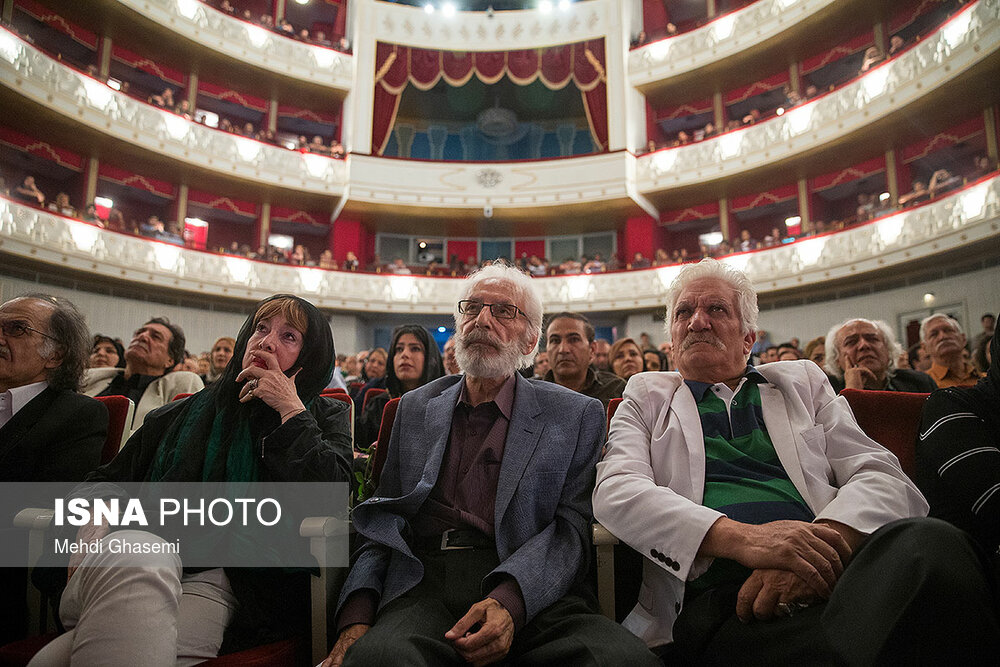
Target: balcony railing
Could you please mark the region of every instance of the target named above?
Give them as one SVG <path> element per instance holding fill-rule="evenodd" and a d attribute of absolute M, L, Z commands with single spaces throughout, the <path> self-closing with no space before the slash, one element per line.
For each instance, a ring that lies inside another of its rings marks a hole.
<path fill-rule="evenodd" d="M 410 276 L 356 273 L 277 265 L 187 249 L 138 237 L 106 231 L 92 225 L 0 198 L 0 253 L 112 279 L 136 282 L 154 288 L 200 293 L 253 301 L 278 292 L 296 293 L 327 309 L 375 312 L 450 314 L 461 289 L 461 280 Z M 851 278 L 926 259 L 986 240 L 1000 240 L 1000 177 L 992 177 L 924 206 L 908 210 L 840 232 L 807 238 L 788 245 L 729 256 L 723 260 L 745 270 L 761 293 L 817 285 L 832 280 Z M 662 305 L 665 291 L 681 267 L 672 266 L 610 274 L 536 278 L 545 310 L 613 311 L 654 308 Z"/>
<path fill-rule="evenodd" d="M 269 72 L 340 90 L 351 90 L 353 76 L 353 56 L 328 48 L 302 43 L 225 14 L 196 0 L 115 0 L 122 5 L 197 44 Z"/>

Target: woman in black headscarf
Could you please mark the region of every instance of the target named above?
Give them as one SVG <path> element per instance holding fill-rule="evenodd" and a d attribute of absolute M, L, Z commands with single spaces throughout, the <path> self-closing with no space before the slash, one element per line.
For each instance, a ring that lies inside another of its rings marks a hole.
<path fill-rule="evenodd" d="M 385 382 L 386 393 L 371 397 L 364 406 L 357 423 L 355 433 L 355 440 L 361 446 L 367 447 L 377 439 L 383 410 L 385 405 L 390 399 L 399 397 L 408 391 L 421 386 L 444 375 L 442 360 L 436 343 L 431 337 L 426 329 L 418 325 L 401 325 L 394 330 L 389 351 Z"/>
<path fill-rule="evenodd" d="M 993 557 L 998 583 L 1000 583 L 1000 465 L 1000 337 L 994 335 L 989 346 L 990 362 L 987 375 L 973 387 L 941 389 L 932 393 L 924 407 L 920 432 L 916 450 L 917 475 L 916 482 L 930 504 L 930 515 L 949 521 L 974 536 Z"/>
<path fill-rule="evenodd" d="M 276 295 L 259 303 L 238 334 L 233 357 L 217 382 L 185 400 L 173 402 L 149 414 L 116 458 L 90 475 L 87 482 L 255 482 L 343 482 L 349 479 L 351 447 L 348 405 L 319 396 L 333 373 L 335 352 L 327 319 L 311 304 L 293 295 Z M 123 626 L 117 634 L 84 632 L 83 613 L 64 622 L 70 630 L 42 651 L 50 656 L 41 664 L 60 664 L 59 656 L 69 648 L 75 660 L 79 650 L 92 656 L 104 654 L 107 664 L 128 664 L 132 649 L 137 651 L 149 665 L 171 649 L 162 642 L 176 641 L 178 665 L 309 632 L 309 573 L 305 570 L 228 568 L 185 570 L 179 581 L 160 571 L 153 582 L 169 592 L 152 595 L 146 589 L 121 597 Z M 91 575 L 81 584 L 71 562 L 71 578 L 65 593 L 82 606 L 99 603 L 101 595 L 89 590 Z M 147 607 L 122 611 L 133 599 L 145 596 Z M 189 582 L 197 581 L 196 601 L 187 604 Z M 184 586 L 179 605 L 169 591 Z M 161 616 L 151 630 L 149 608 Z M 197 633 L 199 646 L 187 640 L 186 631 Z M 131 636 L 140 645 L 123 647 L 123 639 Z M 236 541 L 238 548 L 254 548 Z"/>

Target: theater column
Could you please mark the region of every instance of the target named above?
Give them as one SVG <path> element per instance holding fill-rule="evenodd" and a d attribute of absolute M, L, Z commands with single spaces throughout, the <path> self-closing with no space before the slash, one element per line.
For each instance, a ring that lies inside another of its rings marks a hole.
<path fill-rule="evenodd" d="M 83 201 L 85 206 L 93 202 L 97 194 L 97 187 L 99 172 L 99 158 L 91 156 L 88 160 L 85 166 L 84 177 L 84 192 Z"/>
<path fill-rule="evenodd" d="M 285 17 L 285 7 L 286 5 L 285 0 L 273 0 L 273 10 L 272 12 L 274 19 L 275 26 Z"/>
<path fill-rule="evenodd" d="M 896 157 L 896 153 L 894 149 L 889 149 L 885 154 L 885 168 L 887 187 L 890 197 L 890 202 L 893 207 L 897 206 L 900 194 L 899 187 L 899 174 Z"/>
<path fill-rule="evenodd" d="M 730 213 L 727 198 L 719 198 L 719 211 L 720 231 L 724 240 L 731 240 L 732 238 L 731 234 Z"/>
<path fill-rule="evenodd" d="M 177 194 L 172 207 L 172 219 L 176 221 L 182 230 L 183 230 L 187 216 L 189 188 L 188 184 L 182 183 L 178 185 Z"/>
<path fill-rule="evenodd" d="M 801 178 L 797 180 L 798 202 L 798 214 L 801 218 L 800 225 L 800 229 L 804 232 L 811 232 L 813 228 L 811 218 L 812 202 L 807 178 Z"/>
<path fill-rule="evenodd" d="M 276 95 L 273 95 L 269 102 L 268 109 L 265 116 L 265 121 L 266 129 L 271 132 L 277 132 L 278 106 L 278 101 Z"/>
<path fill-rule="evenodd" d="M 12 23 L 12 14 L 13 10 L 14 2 L 13 0 L 3 0 L 2 9 L 2 13 L 0 13 L 0 17 L 4 22 L 8 23 Z"/>
<path fill-rule="evenodd" d="M 802 85 L 802 81 L 800 73 L 800 65 L 797 60 L 789 65 L 789 84 L 792 91 L 801 95 L 803 92 Z"/>
<path fill-rule="evenodd" d="M 196 106 L 198 92 L 199 80 L 197 71 L 191 71 L 188 76 L 188 83 L 185 97 L 192 111 L 192 117 L 193 117 Z"/>
<path fill-rule="evenodd" d="M 984 122 L 986 146 L 986 153 L 991 165 L 996 165 L 998 161 L 997 115 L 997 106 L 989 106 L 984 111 Z"/>
<path fill-rule="evenodd" d="M 713 125 L 714 123 L 716 134 L 725 131 L 725 116 L 726 116 L 722 93 L 717 91 L 713 95 L 712 101 L 713 105 Z"/>
<path fill-rule="evenodd" d="M 888 53 L 888 46 L 886 36 L 884 23 L 878 21 L 873 28 L 874 45 L 884 54 Z"/>
<path fill-rule="evenodd" d="M 102 81 L 107 81 L 111 73 L 111 37 L 101 37 L 97 44 L 97 77 Z"/>
<path fill-rule="evenodd" d="M 270 226 L 271 206 L 269 202 L 263 202 L 260 207 L 260 214 L 255 225 L 255 239 L 257 247 L 267 247 L 270 233 Z"/>
<path fill-rule="evenodd" d="M 710 19 L 714 18 L 717 14 L 716 0 L 706 0 L 706 7 L 707 17 Z"/>

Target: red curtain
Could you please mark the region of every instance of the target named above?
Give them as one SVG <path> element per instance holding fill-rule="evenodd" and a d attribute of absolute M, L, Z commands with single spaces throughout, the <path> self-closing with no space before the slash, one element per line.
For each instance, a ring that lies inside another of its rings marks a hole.
<path fill-rule="evenodd" d="M 496 83 L 505 75 L 518 85 L 528 85 L 539 79 L 548 89 L 561 89 L 572 81 L 580 90 L 593 140 L 600 150 L 607 150 L 607 94 L 604 63 L 604 40 L 598 39 L 568 45 L 506 52 L 450 52 L 377 43 L 372 142 L 373 153 L 382 155 L 397 114 L 400 97 L 408 82 L 421 90 L 429 90 L 443 78 L 452 87 L 464 86 L 474 74 L 485 84 Z"/>

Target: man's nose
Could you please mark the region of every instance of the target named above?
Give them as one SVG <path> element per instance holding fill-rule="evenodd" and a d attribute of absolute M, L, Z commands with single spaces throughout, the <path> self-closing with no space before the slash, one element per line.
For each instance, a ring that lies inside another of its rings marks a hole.
<path fill-rule="evenodd" d="M 492 314 L 490 307 L 484 305 L 482 309 L 475 318 L 475 322 L 477 326 L 487 327 L 491 326 Z"/>
<path fill-rule="evenodd" d="M 692 315 L 691 320 L 690 318 L 688 328 L 693 331 L 699 331 L 710 328 L 710 319 L 706 311 L 702 309 L 696 309 Z"/>

